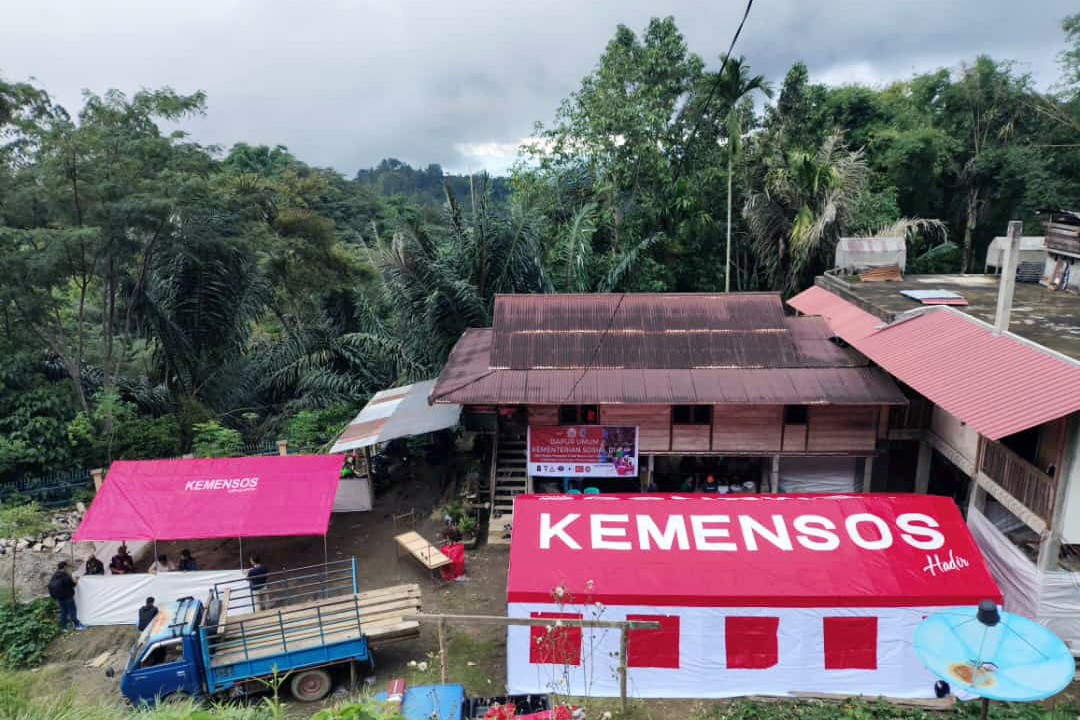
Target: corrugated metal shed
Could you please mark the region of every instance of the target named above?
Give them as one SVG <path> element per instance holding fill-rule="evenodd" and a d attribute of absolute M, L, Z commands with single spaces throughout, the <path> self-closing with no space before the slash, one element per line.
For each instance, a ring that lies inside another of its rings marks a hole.
<path fill-rule="evenodd" d="M 342 432 L 331 449 L 331 454 L 370 446 L 402 437 L 425 434 L 452 427 L 458 423 L 461 407 L 456 404 L 445 404 L 433 407 L 427 402 L 436 381 L 430 380 L 377 392 L 362 410 Z"/>
<path fill-rule="evenodd" d="M 1080 410 L 1080 366 L 1008 336 L 995 336 L 990 328 L 964 314 L 945 308 L 932 308 L 912 318 L 886 326 L 878 318 L 822 288 L 814 286 L 788 301 L 792 307 L 804 313 L 826 317 L 836 334 L 897 378 L 992 441 Z"/>

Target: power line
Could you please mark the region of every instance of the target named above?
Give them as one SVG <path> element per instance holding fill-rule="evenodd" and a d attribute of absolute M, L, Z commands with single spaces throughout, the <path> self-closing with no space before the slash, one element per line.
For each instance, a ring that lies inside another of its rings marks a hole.
<path fill-rule="evenodd" d="M 595 361 L 605 337 L 610 331 L 613 325 L 618 312 L 626 296 L 625 292 L 620 294 L 619 299 L 612 311 L 607 324 L 598 341 L 589 360 L 586 364 L 581 374 L 575 382 L 569 392 L 566 399 L 569 400 L 572 398 L 576 388 L 583 379 Z"/>
<path fill-rule="evenodd" d="M 684 147 L 689 147 L 695 137 L 706 112 L 714 97 L 719 86 L 723 79 L 723 75 L 752 6 L 754 0 L 748 0 L 744 13 L 730 44 L 721 67 L 699 112 Z M 677 168 L 676 178 L 681 172 L 682 167 L 688 156 L 684 154 L 683 161 Z"/>

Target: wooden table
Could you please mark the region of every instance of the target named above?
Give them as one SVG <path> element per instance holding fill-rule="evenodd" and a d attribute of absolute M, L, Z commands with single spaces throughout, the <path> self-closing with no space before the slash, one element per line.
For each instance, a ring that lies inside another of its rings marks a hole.
<path fill-rule="evenodd" d="M 432 573 L 433 583 L 439 580 L 436 574 L 438 570 L 452 563 L 451 559 L 415 531 L 410 531 L 394 536 L 399 549 L 403 549 Z"/>

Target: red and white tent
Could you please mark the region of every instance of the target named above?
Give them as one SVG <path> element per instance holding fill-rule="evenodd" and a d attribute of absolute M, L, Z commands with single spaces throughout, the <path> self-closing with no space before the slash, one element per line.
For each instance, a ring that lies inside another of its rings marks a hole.
<path fill-rule="evenodd" d="M 928 614 L 953 606 L 971 607 L 984 598 L 1000 602 L 1000 594 L 954 502 L 934 495 L 833 495 L 520 495 L 515 501 L 507 595 L 510 617 L 551 617 L 552 626 L 508 628 L 508 688 L 511 693 L 561 692 L 573 695 L 618 696 L 619 631 L 559 627 L 558 618 L 657 620 L 662 628 L 628 632 L 628 691 L 636 697 L 724 697 L 755 694 L 783 695 L 799 691 L 855 693 L 904 697 L 932 697 L 935 678 L 921 665 L 910 645 L 915 626 Z"/>

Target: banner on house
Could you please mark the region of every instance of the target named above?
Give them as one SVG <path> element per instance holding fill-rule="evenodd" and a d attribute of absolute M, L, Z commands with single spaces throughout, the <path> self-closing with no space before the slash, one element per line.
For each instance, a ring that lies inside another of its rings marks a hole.
<path fill-rule="evenodd" d="M 554 477 L 574 476 L 589 477 L 633 477 L 638 475 L 638 428 L 634 426 L 621 426 L 575 425 L 571 426 L 530 426 L 528 433 L 528 470 L 530 475 Z"/>

